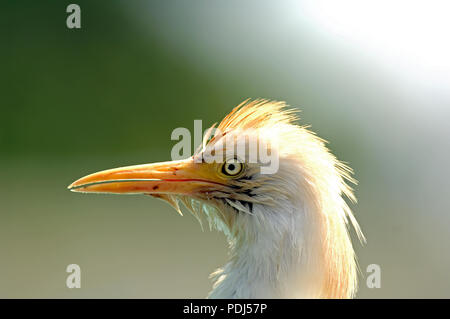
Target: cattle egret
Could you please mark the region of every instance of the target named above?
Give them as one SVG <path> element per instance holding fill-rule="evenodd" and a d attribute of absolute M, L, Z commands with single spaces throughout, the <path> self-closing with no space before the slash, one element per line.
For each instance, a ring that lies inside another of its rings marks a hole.
<path fill-rule="evenodd" d="M 124 167 L 102 171 L 81 178 L 68 187 L 71 191 L 87 193 L 148 194 L 167 201 L 180 213 L 179 202 L 183 203 L 196 217 L 207 220 L 212 227 L 225 233 L 229 244 L 230 258 L 226 264 L 211 275 L 215 284 L 208 298 L 352 298 L 357 290 L 357 261 L 348 230 L 351 224 L 362 242 L 364 237 L 357 222 L 344 198 L 355 201 L 354 193 L 347 183 L 353 181 L 351 168 L 336 159 L 325 146 L 325 142 L 305 127 L 297 125 L 295 109 L 289 108 L 282 102 L 263 100 L 246 100 L 235 108 L 220 123 L 214 133 L 206 135 L 202 144 L 192 157 L 181 160 Z M 276 171 L 264 174 L 262 169 L 268 164 L 260 159 L 260 153 L 251 160 L 251 152 L 242 156 L 227 157 L 243 139 L 248 142 L 257 140 L 259 150 L 265 144 L 272 155 L 276 153 L 278 163 Z M 210 161 L 212 155 L 224 160 Z"/>

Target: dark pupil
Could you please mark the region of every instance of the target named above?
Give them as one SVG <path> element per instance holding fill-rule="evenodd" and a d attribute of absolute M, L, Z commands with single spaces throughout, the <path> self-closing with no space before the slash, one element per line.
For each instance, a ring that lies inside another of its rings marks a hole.
<path fill-rule="evenodd" d="M 228 168 L 229 166 L 229 170 L 233 171 L 235 169 L 235 165 L 233 164 L 229 164 Z"/>

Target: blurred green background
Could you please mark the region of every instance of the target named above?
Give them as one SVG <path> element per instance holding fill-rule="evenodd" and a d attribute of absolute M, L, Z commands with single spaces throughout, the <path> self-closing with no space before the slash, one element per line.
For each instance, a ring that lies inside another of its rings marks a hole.
<path fill-rule="evenodd" d="M 347 11 L 324 11 L 313 1 L 76 1 L 81 7 L 82 29 L 68 29 L 65 25 L 67 1 L 10 1 L 1 3 L 0 79 L 1 97 L 0 142 L 0 298 L 59 298 L 162 298 L 205 297 L 211 286 L 208 275 L 226 261 L 226 243 L 223 234 L 201 230 L 196 220 L 188 213 L 182 218 L 165 203 L 145 196 L 80 195 L 69 192 L 65 187 L 77 178 L 101 169 L 170 159 L 172 129 L 179 127 L 193 128 L 193 119 L 202 119 L 205 126 L 218 121 L 234 106 L 249 97 L 283 100 L 302 110 L 302 124 L 311 124 L 313 130 L 328 141 L 334 153 L 353 167 L 359 182 L 355 192 L 360 202 L 352 207 L 369 242 L 363 247 L 355 241 L 362 271 L 359 298 L 450 297 L 449 211 L 450 115 L 449 59 L 436 60 L 444 24 L 417 36 L 392 24 L 392 42 L 377 42 L 376 32 L 362 33 L 361 20 L 347 19 L 358 14 L 347 0 Z M 82 289 L 68 289 L 65 284 L 67 264 L 78 263 L 82 271 Z M 365 283 L 367 264 L 381 265 L 381 289 L 368 289 Z M 417 47 L 429 48 L 417 57 L 405 43 L 405 35 L 412 36 Z M 401 26 L 404 15 L 395 15 L 390 18 Z M 438 42 L 420 43 L 436 34 Z M 380 11 L 376 21 L 384 21 L 384 11 Z"/>

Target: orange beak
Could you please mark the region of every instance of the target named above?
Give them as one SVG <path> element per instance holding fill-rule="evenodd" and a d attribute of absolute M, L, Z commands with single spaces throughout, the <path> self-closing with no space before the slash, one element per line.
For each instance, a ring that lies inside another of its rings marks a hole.
<path fill-rule="evenodd" d="M 195 163 L 192 158 L 184 160 L 130 166 L 106 170 L 91 174 L 77 180 L 68 187 L 71 191 L 87 193 L 141 194 L 181 194 L 188 195 L 215 190 L 219 187 L 224 187 L 223 181 L 216 174 L 213 167 L 207 164 L 201 163 Z"/>

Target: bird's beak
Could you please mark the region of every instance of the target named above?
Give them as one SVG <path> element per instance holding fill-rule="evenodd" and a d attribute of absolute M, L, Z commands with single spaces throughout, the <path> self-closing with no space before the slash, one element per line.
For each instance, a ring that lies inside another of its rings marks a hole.
<path fill-rule="evenodd" d="M 207 192 L 224 185 L 215 176 L 210 167 L 205 166 L 200 163 L 195 163 L 192 158 L 185 160 L 130 166 L 106 170 L 85 176 L 68 186 L 70 190 L 75 192 L 98 193 L 131 194 L 180 194 L 191 195 L 200 192 Z"/>

